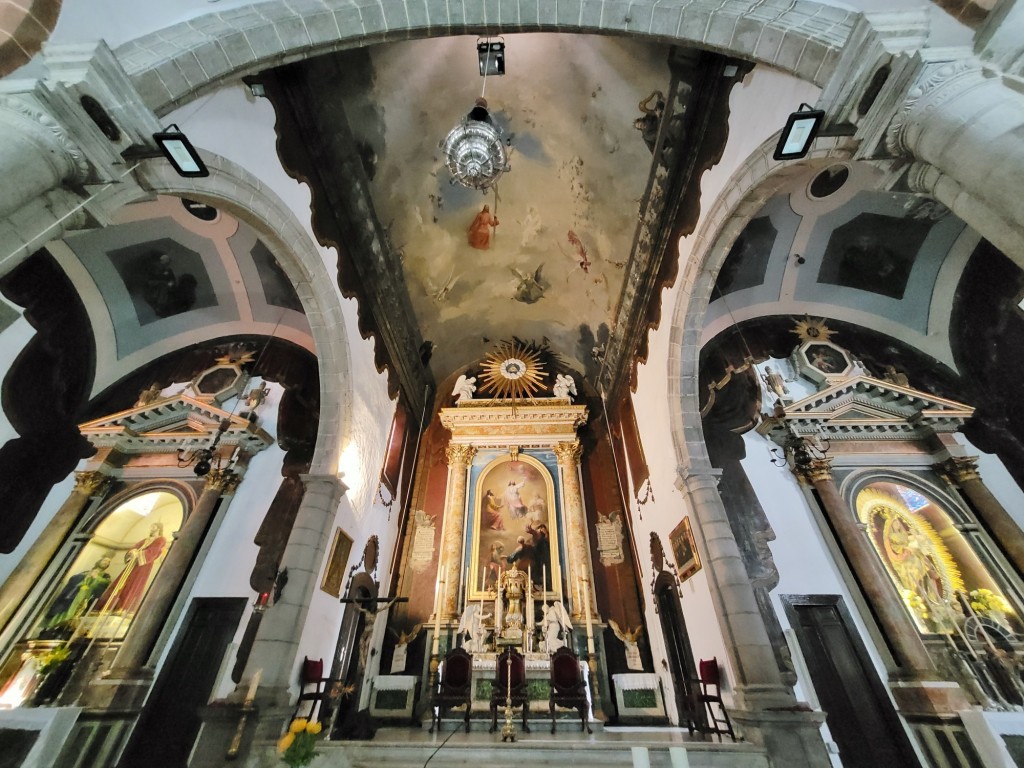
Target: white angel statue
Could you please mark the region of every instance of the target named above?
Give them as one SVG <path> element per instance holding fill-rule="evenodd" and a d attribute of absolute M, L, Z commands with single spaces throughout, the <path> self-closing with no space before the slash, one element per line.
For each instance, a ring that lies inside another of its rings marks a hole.
<path fill-rule="evenodd" d="M 571 402 L 570 394 L 575 397 L 577 394 L 576 386 L 572 376 L 565 374 L 557 374 L 553 389 L 553 393 L 555 398 L 568 398 Z"/>
<path fill-rule="evenodd" d="M 458 636 L 467 636 L 462 647 L 470 654 L 486 651 L 486 635 L 487 631 L 484 621 L 490 615 L 484 615 L 483 610 L 480 605 L 471 603 L 466 608 L 461 618 L 457 632 Z"/>
<path fill-rule="evenodd" d="M 451 395 L 457 395 L 457 403 L 472 399 L 476 389 L 476 376 L 472 377 L 462 374 L 457 380 Z"/>

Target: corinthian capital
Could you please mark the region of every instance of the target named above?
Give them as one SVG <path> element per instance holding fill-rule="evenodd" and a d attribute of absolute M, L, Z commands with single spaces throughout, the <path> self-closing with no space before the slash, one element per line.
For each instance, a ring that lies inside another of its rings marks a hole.
<path fill-rule="evenodd" d="M 572 442 L 560 442 L 555 445 L 554 452 L 560 465 L 567 466 L 574 466 L 579 463 L 582 453 L 582 447 L 578 441 Z"/>
<path fill-rule="evenodd" d="M 812 459 L 805 464 L 798 465 L 794 470 L 800 480 L 812 485 L 818 482 L 826 482 L 832 480 L 832 475 L 831 458 L 826 457 L 821 459 Z"/>
<path fill-rule="evenodd" d="M 109 476 L 97 471 L 81 471 L 75 473 L 75 483 L 74 492 L 83 494 L 89 497 L 98 496 L 106 492 L 112 482 L 112 478 Z"/>
<path fill-rule="evenodd" d="M 942 465 L 957 483 L 961 483 L 974 480 L 981 480 L 977 462 L 977 457 L 952 457 Z"/>
<path fill-rule="evenodd" d="M 955 61 L 936 62 L 925 65 L 914 83 L 908 91 L 902 107 L 892 121 L 886 135 L 886 146 L 892 154 L 914 154 L 913 134 L 917 131 L 917 123 L 927 118 L 929 114 L 954 97 L 982 80 L 982 64 L 976 59 L 966 57 Z"/>
<path fill-rule="evenodd" d="M 233 494 L 240 481 L 240 476 L 231 470 L 223 469 L 212 469 L 206 477 L 204 485 L 204 490 L 217 490 L 224 494 Z"/>
<path fill-rule="evenodd" d="M 477 451 L 475 447 L 471 445 L 455 444 L 449 444 L 446 448 L 446 456 L 449 466 L 466 466 L 471 462 Z"/>

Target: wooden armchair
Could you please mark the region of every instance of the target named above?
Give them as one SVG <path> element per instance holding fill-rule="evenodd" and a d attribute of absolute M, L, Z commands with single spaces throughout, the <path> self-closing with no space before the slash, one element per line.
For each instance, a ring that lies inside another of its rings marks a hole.
<path fill-rule="evenodd" d="M 550 687 L 549 706 L 552 723 L 550 733 L 555 734 L 556 720 L 556 707 L 579 710 L 581 719 L 581 731 L 585 730 L 588 734 L 592 732 L 589 722 L 589 705 L 586 684 L 581 672 L 577 655 L 567 647 L 561 647 L 551 656 L 550 669 Z"/>
<path fill-rule="evenodd" d="M 490 701 L 490 707 L 492 722 L 489 733 L 497 729 L 497 714 L 499 706 L 504 708 L 510 697 L 513 709 L 522 705 L 523 731 L 530 732 L 528 725 L 529 694 L 524 656 L 512 647 L 508 647 L 498 656 Z"/>
<path fill-rule="evenodd" d="M 450 650 L 445 656 L 440 666 L 438 685 L 431 695 L 432 720 L 429 733 L 433 733 L 435 726 L 440 730 L 440 722 L 444 712 L 458 706 L 465 705 L 466 709 L 464 720 L 467 734 L 470 728 L 472 681 L 472 656 L 460 647 Z"/>

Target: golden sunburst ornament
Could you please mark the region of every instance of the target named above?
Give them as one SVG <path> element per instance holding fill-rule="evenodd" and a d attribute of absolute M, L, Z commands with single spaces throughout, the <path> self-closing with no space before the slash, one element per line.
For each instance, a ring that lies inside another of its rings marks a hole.
<path fill-rule="evenodd" d="M 824 319 L 813 319 L 808 316 L 803 319 L 796 322 L 795 328 L 791 331 L 799 337 L 801 342 L 819 341 L 824 342 L 829 341 L 831 337 L 836 332 L 827 327 Z"/>
<path fill-rule="evenodd" d="M 492 393 L 495 398 L 515 400 L 525 398 L 531 398 L 543 389 L 547 374 L 543 369 L 539 351 L 530 349 L 518 343 L 504 342 L 488 355 L 483 363 L 481 393 Z"/>

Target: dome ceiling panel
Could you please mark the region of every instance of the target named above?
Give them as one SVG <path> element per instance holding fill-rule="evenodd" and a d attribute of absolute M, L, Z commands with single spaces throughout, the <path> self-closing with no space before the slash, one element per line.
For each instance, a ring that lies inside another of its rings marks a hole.
<path fill-rule="evenodd" d="M 232 335 L 276 335 L 313 350 L 310 330 L 294 288 L 268 248 L 252 228 L 223 213 L 203 206 L 201 211 L 190 211 L 180 198 L 164 197 L 125 207 L 110 227 L 72 234 L 50 247 L 86 302 L 97 346 L 97 391 L 129 371 L 174 348 Z M 200 214 L 212 211 L 213 220 L 205 222 Z"/>

